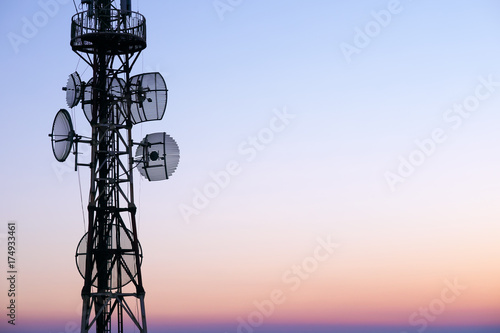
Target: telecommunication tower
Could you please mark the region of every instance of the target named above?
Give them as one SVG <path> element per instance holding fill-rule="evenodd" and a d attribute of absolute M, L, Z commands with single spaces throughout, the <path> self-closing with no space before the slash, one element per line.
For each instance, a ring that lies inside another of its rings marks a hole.
<path fill-rule="evenodd" d="M 92 77 L 86 82 L 81 81 L 79 74 L 75 72 L 69 76 L 65 89 L 67 106 L 71 109 L 81 103 L 84 115 L 92 127 L 91 137 L 84 137 L 75 133 L 68 110 L 62 109 L 56 114 L 50 136 L 54 155 L 58 161 L 64 162 L 72 150 L 75 157 L 75 170 L 83 165 L 90 168 L 90 188 L 88 208 L 88 230 L 77 245 L 76 256 L 77 267 L 84 280 L 81 296 L 83 301 L 81 325 L 81 332 L 122 332 L 131 325 L 134 332 L 147 333 L 145 298 L 141 269 L 142 251 L 137 232 L 133 179 L 133 169 L 137 168 L 142 176 L 151 181 L 168 179 L 176 169 L 179 161 L 179 149 L 176 142 L 164 132 L 148 134 L 139 144 L 132 141 L 132 126 L 142 122 L 163 119 L 167 102 L 167 87 L 161 74 L 156 72 L 130 76 L 131 70 L 139 55 L 146 47 L 146 21 L 143 15 L 131 10 L 131 0 L 81 0 L 81 12 L 76 12 L 71 21 L 71 46 L 73 51 L 93 69 Z M 78 160 L 78 144 L 88 144 L 91 148 L 90 162 L 82 163 Z M 135 145 L 135 156 L 132 150 Z"/>

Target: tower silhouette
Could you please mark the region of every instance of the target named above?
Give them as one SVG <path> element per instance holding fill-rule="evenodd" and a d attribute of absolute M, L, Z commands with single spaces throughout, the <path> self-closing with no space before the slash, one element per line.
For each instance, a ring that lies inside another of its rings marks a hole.
<path fill-rule="evenodd" d="M 75 134 L 69 112 L 61 108 L 54 120 L 51 137 L 53 151 L 57 161 L 64 162 L 73 148 L 75 158 L 75 169 L 80 166 L 90 167 L 90 188 L 88 208 L 88 228 L 77 247 L 76 256 L 77 267 L 84 280 L 81 296 L 83 301 L 81 324 L 81 332 L 88 332 L 94 328 L 97 333 L 115 331 L 121 333 L 129 325 L 140 332 L 147 332 L 145 298 L 141 269 L 142 250 L 138 240 L 133 180 L 133 170 L 136 166 L 142 175 L 150 181 L 168 179 L 179 163 L 179 150 L 175 141 L 165 133 L 148 134 L 139 144 L 132 141 L 132 128 L 136 123 L 162 119 L 167 104 L 167 87 L 160 73 L 148 73 L 131 76 L 131 70 L 139 55 L 146 47 L 146 20 L 141 14 L 132 11 L 130 0 L 81 0 L 82 11 L 75 14 L 71 21 L 71 47 L 93 70 L 92 78 L 86 83 L 81 81 L 77 72 L 71 74 L 65 87 L 67 104 L 71 108 L 81 103 L 83 111 L 92 128 L 91 137 L 85 138 Z M 91 157 L 88 163 L 78 162 L 78 147 L 81 143 L 91 145 Z M 135 144 L 137 147 L 135 157 L 132 150 Z"/>

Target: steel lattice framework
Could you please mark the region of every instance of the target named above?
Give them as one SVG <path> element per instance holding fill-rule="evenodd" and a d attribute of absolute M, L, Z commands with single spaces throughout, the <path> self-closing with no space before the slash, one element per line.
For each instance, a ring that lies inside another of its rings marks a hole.
<path fill-rule="evenodd" d="M 93 70 L 92 78 L 86 83 L 82 82 L 77 71 L 71 74 L 65 87 L 67 104 L 71 109 L 81 102 L 84 114 L 92 127 L 91 138 L 84 138 L 75 133 L 69 112 L 62 108 L 56 115 L 50 136 L 54 155 L 59 162 L 64 162 L 72 150 L 75 156 L 75 170 L 80 166 L 90 166 L 90 188 L 88 208 L 88 229 L 78 245 L 76 255 L 77 267 L 85 282 L 81 292 L 83 301 L 81 327 L 81 333 L 92 331 L 99 333 L 116 331 L 122 333 L 129 324 L 141 333 L 147 333 L 146 316 L 141 268 L 142 252 L 137 233 L 136 208 L 134 201 L 133 170 L 136 166 L 140 173 L 149 181 L 167 180 L 176 169 L 179 161 L 179 149 L 175 140 L 164 132 L 148 134 L 139 144 L 132 141 L 132 128 L 136 123 L 163 119 L 167 101 L 167 90 L 165 82 L 160 73 L 147 73 L 131 76 L 131 70 L 142 50 L 146 49 L 146 20 L 141 14 L 131 11 L 130 0 L 120 0 L 120 8 L 114 3 L 118 0 L 82 0 L 82 7 L 87 10 L 74 14 L 71 23 L 71 47 Z M 80 143 L 89 144 L 91 148 L 91 158 L 88 164 L 78 163 L 78 147 Z M 134 145 L 138 146 L 134 157 L 132 150 Z"/>
<path fill-rule="evenodd" d="M 141 265 L 142 254 L 140 253 L 137 233 L 133 183 L 132 124 L 130 120 L 130 87 L 125 83 L 129 81 L 131 68 L 141 51 L 146 47 L 145 20 L 139 13 L 124 12 L 117 8 L 109 0 L 90 3 L 88 11 L 78 13 L 72 17 L 71 36 L 71 45 L 73 50 L 93 68 L 92 85 L 85 90 L 92 97 L 85 100 L 91 107 L 91 122 L 92 129 L 91 148 L 91 184 L 88 208 L 88 230 L 85 241 L 81 243 L 86 245 L 85 253 L 84 284 L 82 291 L 83 306 L 81 328 L 81 332 L 88 332 L 94 324 L 97 332 L 112 332 L 114 316 L 117 332 L 124 332 L 124 313 L 130 318 L 140 332 L 147 332 L 145 305 L 144 301 L 145 293 L 142 282 Z M 130 299 L 139 301 L 139 314 L 135 315 Z M 125 288 L 129 282 L 133 288 Z M 126 225 L 130 223 L 131 231 Z"/>

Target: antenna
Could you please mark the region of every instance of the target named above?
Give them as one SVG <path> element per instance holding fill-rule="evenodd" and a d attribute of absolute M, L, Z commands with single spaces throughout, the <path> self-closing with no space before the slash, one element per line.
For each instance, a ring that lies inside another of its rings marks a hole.
<path fill-rule="evenodd" d="M 167 90 L 165 81 L 159 72 L 142 74 L 131 77 L 129 82 L 131 93 L 132 108 L 131 109 L 131 121 L 135 124 L 146 121 L 157 120 L 161 120 L 165 112 L 167 101 Z"/>
<path fill-rule="evenodd" d="M 135 278 L 137 275 L 137 268 L 135 265 L 135 257 L 132 244 L 133 242 L 133 235 L 131 231 L 123 227 L 115 224 L 111 225 L 112 229 L 110 235 L 111 252 L 120 250 L 124 252 L 122 256 L 123 262 L 120 266 L 116 261 L 111 268 L 112 271 L 110 275 L 115 278 L 111 279 L 110 289 L 116 289 L 124 286 L 130 283 L 132 280 L 131 276 Z M 88 232 L 81 239 L 78 245 L 75 257 L 78 270 L 83 279 L 85 278 L 86 272 L 87 248 Z M 142 265 L 142 248 L 139 242 L 139 252 L 140 262 Z M 93 281 L 93 287 L 98 288 L 97 281 Z M 98 270 L 94 261 L 93 271 Z M 127 270 L 131 272 L 131 274 L 127 274 Z M 120 228 L 120 230 L 115 229 Z"/>
<path fill-rule="evenodd" d="M 163 119 L 167 103 L 167 87 L 161 74 L 156 72 L 130 76 L 131 70 L 139 55 L 146 47 L 146 20 L 140 13 L 131 11 L 131 0 L 81 0 L 84 11 L 76 13 L 71 20 L 71 46 L 73 51 L 93 69 L 92 76 L 84 83 L 77 72 L 70 74 L 65 88 L 67 106 L 72 108 L 81 103 L 82 110 L 92 129 L 92 137 L 85 140 L 74 132 L 70 114 L 63 108 L 56 114 L 50 135 L 54 156 L 59 162 L 64 162 L 73 148 L 75 156 L 75 169 L 84 166 L 90 168 L 90 185 L 88 209 L 88 230 L 78 243 L 75 256 L 77 269 L 83 278 L 81 332 L 109 333 L 114 331 L 121 333 L 129 326 L 140 333 L 147 333 L 145 302 L 145 290 L 143 286 L 141 266 L 143 257 L 142 248 L 138 239 L 133 181 L 134 167 L 149 181 L 160 181 L 171 177 L 179 164 L 179 148 L 175 140 L 164 132 L 148 134 L 138 145 L 132 139 L 132 128 L 135 124 Z M 78 148 L 80 144 L 88 144 L 92 149 L 89 163 L 78 163 Z M 137 301 L 138 313 L 132 310 Z M 137 147 L 133 156 L 133 146 Z"/>
<path fill-rule="evenodd" d="M 129 15 L 131 11 L 131 0 L 121 0 L 121 14 L 124 15 Z"/>
<path fill-rule="evenodd" d="M 75 135 L 72 123 L 71 118 L 67 110 L 61 109 L 56 115 L 53 122 L 52 131 L 50 135 L 52 143 L 52 148 L 55 158 L 60 162 L 64 162 L 68 156 L 71 150 L 73 144 L 73 140 Z"/>
<path fill-rule="evenodd" d="M 167 179 L 173 174 L 177 167 L 179 162 L 179 148 L 175 140 L 165 133 L 158 133 L 148 134 L 142 141 L 136 151 L 136 158 L 139 158 L 138 168 L 141 175 L 150 181 L 155 181 Z"/>
<path fill-rule="evenodd" d="M 62 87 L 64 88 L 62 89 L 66 91 L 66 101 L 69 108 L 72 108 L 77 105 L 81 98 L 82 92 L 82 83 L 79 75 L 76 71 L 69 76 L 66 87 Z"/>
<path fill-rule="evenodd" d="M 126 101 L 124 96 L 124 92 L 126 85 L 124 79 L 117 77 L 112 78 L 108 77 L 106 81 L 106 84 L 104 89 L 107 95 L 108 102 L 113 106 L 118 107 L 120 111 L 116 115 L 116 119 L 117 123 L 122 124 L 125 120 L 126 116 L 123 111 L 126 110 Z M 91 124 L 93 120 L 93 109 L 94 97 L 93 93 L 96 89 L 93 79 L 90 79 L 85 88 L 83 92 L 82 108 L 85 116 Z"/>

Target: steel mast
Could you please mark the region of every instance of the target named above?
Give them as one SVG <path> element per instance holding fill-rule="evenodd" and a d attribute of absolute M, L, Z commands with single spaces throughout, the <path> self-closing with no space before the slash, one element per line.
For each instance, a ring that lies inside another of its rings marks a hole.
<path fill-rule="evenodd" d="M 81 0 L 83 11 L 75 14 L 71 21 L 71 48 L 93 69 L 92 78 L 84 83 L 77 72 L 71 74 L 65 87 L 67 104 L 71 109 L 81 102 L 83 111 L 92 128 L 91 137 L 85 138 L 75 133 L 69 112 L 63 108 L 56 114 L 50 134 L 54 156 L 60 162 L 64 162 L 72 150 L 75 156 L 75 170 L 80 166 L 89 167 L 91 176 L 88 209 L 88 224 L 87 231 L 78 244 L 76 254 L 77 267 L 84 280 L 81 296 L 83 301 L 81 325 L 81 333 L 95 329 L 97 333 L 114 332 L 122 333 L 129 324 L 134 328 L 133 332 L 147 333 L 144 291 L 141 268 L 142 250 L 138 240 L 132 169 L 136 168 L 149 181 L 167 180 L 177 168 L 179 161 L 179 147 L 173 138 L 163 132 L 148 134 L 139 144 L 132 141 L 132 126 L 138 123 L 163 119 L 167 102 L 167 89 L 164 79 L 159 72 L 145 73 L 131 76 L 131 70 L 139 55 L 146 47 L 146 20 L 141 14 L 131 11 L 131 0 Z M 91 154 L 89 163 L 78 162 L 78 144 L 90 144 Z M 133 156 L 133 145 L 138 146 Z"/>
<path fill-rule="evenodd" d="M 71 44 L 73 51 L 83 58 L 93 69 L 92 83 L 89 90 L 91 98 L 85 101 L 91 108 L 91 117 L 90 122 L 92 127 L 91 150 L 91 179 L 88 209 L 88 230 L 83 248 L 86 244 L 84 276 L 84 285 L 81 293 L 83 301 L 81 332 L 87 332 L 95 325 L 96 332 L 112 332 L 114 316 L 117 333 L 124 331 L 124 312 L 141 332 L 147 333 L 145 305 L 144 303 L 145 293 L 142 281 L 141 265 L 142 255 L 139 250 L 135 215 L 137 210 L 134 201 L 132 162 L 133 163 L 130 112 L 130 103 L 123 104 L 116 95 L 117 91 L 130 95 L 125 83 L 129 80 L 131 67 L 142 50 L 146 48 L 146 21 L 142 15 L 131 11 L 130 2 L 122 1 L 119 9 L 112 0 L 81 1 L 88 7 L 86 11 L 80 12 L 73 16 L 71 24 Z M 125 292 L 124 286 L 131 282 L 135 290 Z M 134 314 L 135 303 L 136 299 L 139 303 L 139 314 Z M 126 220 L 131 224 L 131 231 L 126 224 Z"/>

